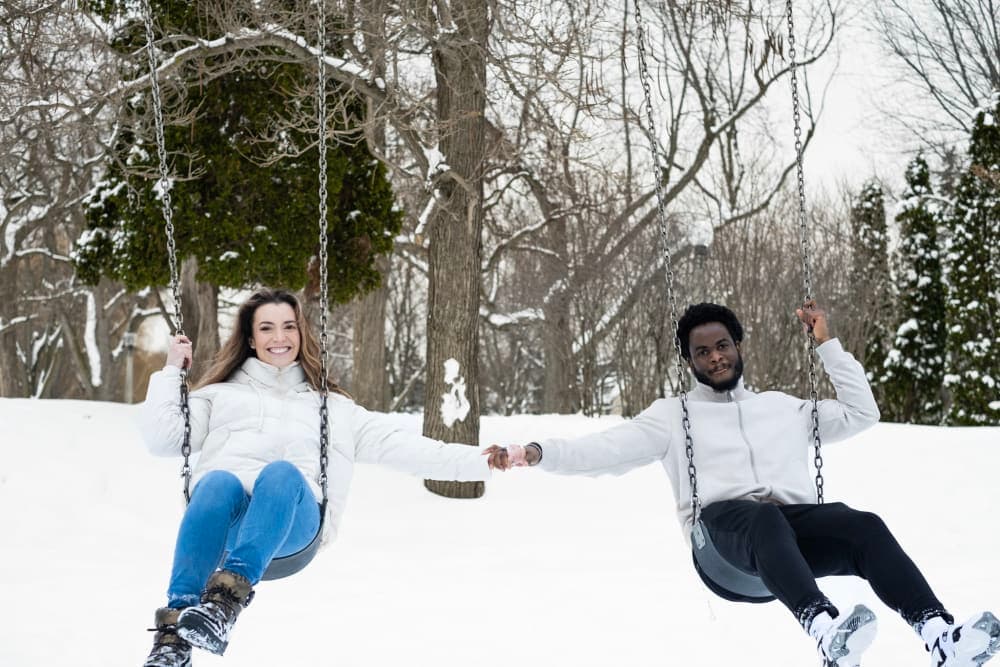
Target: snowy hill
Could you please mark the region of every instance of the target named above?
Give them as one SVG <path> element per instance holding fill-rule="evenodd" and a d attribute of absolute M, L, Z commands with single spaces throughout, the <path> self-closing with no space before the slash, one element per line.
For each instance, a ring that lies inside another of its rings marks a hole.
<path fill-rule="evenodd" d="M 241 617 L 225 659 L 196 653 L 195 666 L 506 667 L 800 666 L 817 664 L 812 645 L 781 605 L 736 605 L 714 597 L 698 582 L 674 518 L 669 484 L 660 466 L 648 466 L 618 478 L 559 477 L 534 470 L 518 470 L 495 477 L 482 500 L 446 500 L 425 492 L 418 479 L 363 465 L 357 470 L 339 541 L 320 554 L 308 570 L 288 580 L 261 583 L 254 602 Z M 178 460 L 151 458 L 140 443 L 134 422 L 136 407 L 105 403 L 0 399 L 4 462 L 0 472 L 3 559 L 0 571 L 0 666 L 139 666 L 148 651 L 153 610 L 163 602 L 175 531 L 182 507 Z M 952 611 L 961 619 L 985 607 L 1000 610 L 998 487 L 1000 428 L 950 429 L 882 424 L 853 440 L 825 448 L 827 497 L 880 513 Z M 864 600 L 880 615 L 880 631 L 865 666 L 928 665 L 922 645 L 898 617 L 880 604 L 863 581 L 829 578 L 820 584 L 837 604 Z M 515 442 L 606 428 L 617 418 L 521 417 L 483 419 L 483 442 Z M 419 418 L 399 416 L 416 431 Z"/>

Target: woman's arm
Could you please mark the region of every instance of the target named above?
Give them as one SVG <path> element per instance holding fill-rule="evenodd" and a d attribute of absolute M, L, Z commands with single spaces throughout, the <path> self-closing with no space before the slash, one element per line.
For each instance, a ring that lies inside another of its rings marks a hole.
<path fill-rule="evenodd" d="M 439 481 L 485 481 L 491 478 L 490 459 L 479 447 L 435 440 L 404 430 L 385 414 L 368 411 L 354 404 L 351 413 L 351 426 L 355 450 L 355 459 L 360 462 L 384 464 L 396 470 Z"/>
<path fill-rule="evenodd" d="M 190 365 L 190 342 L 184 337 L 174 337 L 168 351 L 167 364 L 164 369 L 155 373 L 150 377 L 147 395 L 140 412 L 140 429 L 147 447 L 153 455 L 173 456 L 182 454 L 184 430 L 184 419 L 180 402 L 181 367 Z M 206 396 L 189 394 L 188 400 L 191 428 L 190 444 L 193 452 L 199 450 L 207 434 L 211 402 Z"/>

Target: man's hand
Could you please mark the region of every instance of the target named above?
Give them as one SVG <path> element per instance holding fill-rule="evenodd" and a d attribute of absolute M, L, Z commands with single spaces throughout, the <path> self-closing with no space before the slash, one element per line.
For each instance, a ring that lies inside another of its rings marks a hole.
<path fill-rule="evenodd" d="M 796 314 L 802 323 L 804 331 L 813 335 L 817 344 L 822 344 L 831 339 L 828 326 L 826 312 L 818 307 L 814 299 L 804 303 L 802 307 L 796 310 Z"/>
<path fill-rule="evenodd" d="M 540 461 L 539 449 L 535 446 L 523 447 L 519 445 L 512 445 L 508 447 L 503 447 L 496 445 L 491 445 L 481 453 L 489 457 L 488 462 L 490 469 L 505 471 L 513 467 L 532 466 Z"/>
<path fill-rule="evenodd" d="M 185 335 L 172 336 L 168 349 L 166 363 L 182 369 L 186 368 L 190 368 L 193 356 L 191 341 Z"/>

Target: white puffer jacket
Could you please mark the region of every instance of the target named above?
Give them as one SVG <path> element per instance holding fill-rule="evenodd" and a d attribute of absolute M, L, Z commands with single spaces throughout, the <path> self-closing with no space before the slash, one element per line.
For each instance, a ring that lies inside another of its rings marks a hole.
<path fill-rule="evenodd" d="M 703 507 L 722 500 L 743 499 L 790 504 L 817 502 L 810 468 L 812 437 L 812 402 L 780 392 L 757 393 L 746 390 L 741 382 L 730 392 L 717 392 L 700 382 L 687 396 L 699 495 Z M 555 473 L 595 475 L 621 473 L 660 460 L 670 480 L 676 503 L 676 514 L 686 538 L 692 526 L 691 489 L 679 398 L 658 399 L 634 419 L 613 429 L 572 439 L 555 438 L 542 441 L 542 468 Z M 836 392 L 836 399 L 818 401 L 820 435 L 824 443 L 847 439 L 878 422 L 880 414 L 862 367 L 837 339 L 831 339 L 816 348 Z"/>
<path fill-rule="evenodd" d="M 235 473 L 249 493 L 262 467 L 275 460 L 291 461 L 303 473 L 318 501 L 323 497 L 319 483 L 319 393 L 309 387 L 302 369 L 297 363 L 280 370 L 251 356 L 227 382 L 208 385 L 190 393 L 191 451 L 199 454 L 192 476 L 192 489 L 205 474 L 216 469 Z M 395 469 L 435 480 L 478 481 L 490 479 L 489 463 L 478 447 L 437 441 L 403 430 L 384 414 L 367 411 L 346 397 L 331 393 L 328 399 L 330 438 L 328 449 L 328 504 L 323 541 L 333 541 L 344 509 L 355 462 L 385 464 Z M 180 369 L 172 365 L 151 375 L 147 396 L 141 410 L 140 427 L 148 448 L 154 455 L 180 456 L 184 425 L 180 404 Z"/>

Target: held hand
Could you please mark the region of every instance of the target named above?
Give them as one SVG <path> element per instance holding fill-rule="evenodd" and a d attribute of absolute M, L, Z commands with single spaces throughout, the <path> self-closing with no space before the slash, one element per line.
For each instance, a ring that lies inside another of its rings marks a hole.
<path fill-rule="evenodd" d="M 506 449 L 497 445 L 492 445 L 484 450 L 481 455 L 488 456 L 488 463 L 490 470 L 507 471 L 510 467 L 509 457 Z"/>
<path fill-rule="evenodd" d="M 814 299 L 804 303 L 802 307 L 796 310 L 796 314 L 802 323 L 803 323 L 803 330 L 814 335 L 817 344 L 823 344 L 830 339 L 827 317 L 825 311 L 818 307 Z"/>
<path fill-rule="evenodd" d="M 534 466 L 540 459 L 538 449 L 534 446 L 511 445 L 506 447 L 501 447 L 497 445 L 493 445 L 483 450 L 483 455 L 489 456 L 489 468 L 505 471 L 513 467 Z"/>
<path fill-rule="evenodd" d="M 178 367 L 182 369 L 191 367 L 193 358 L 192 343 L 186 336 L 180 335 L 172 336 L 169 344 L 167 354 L 166 364 Z"/>

